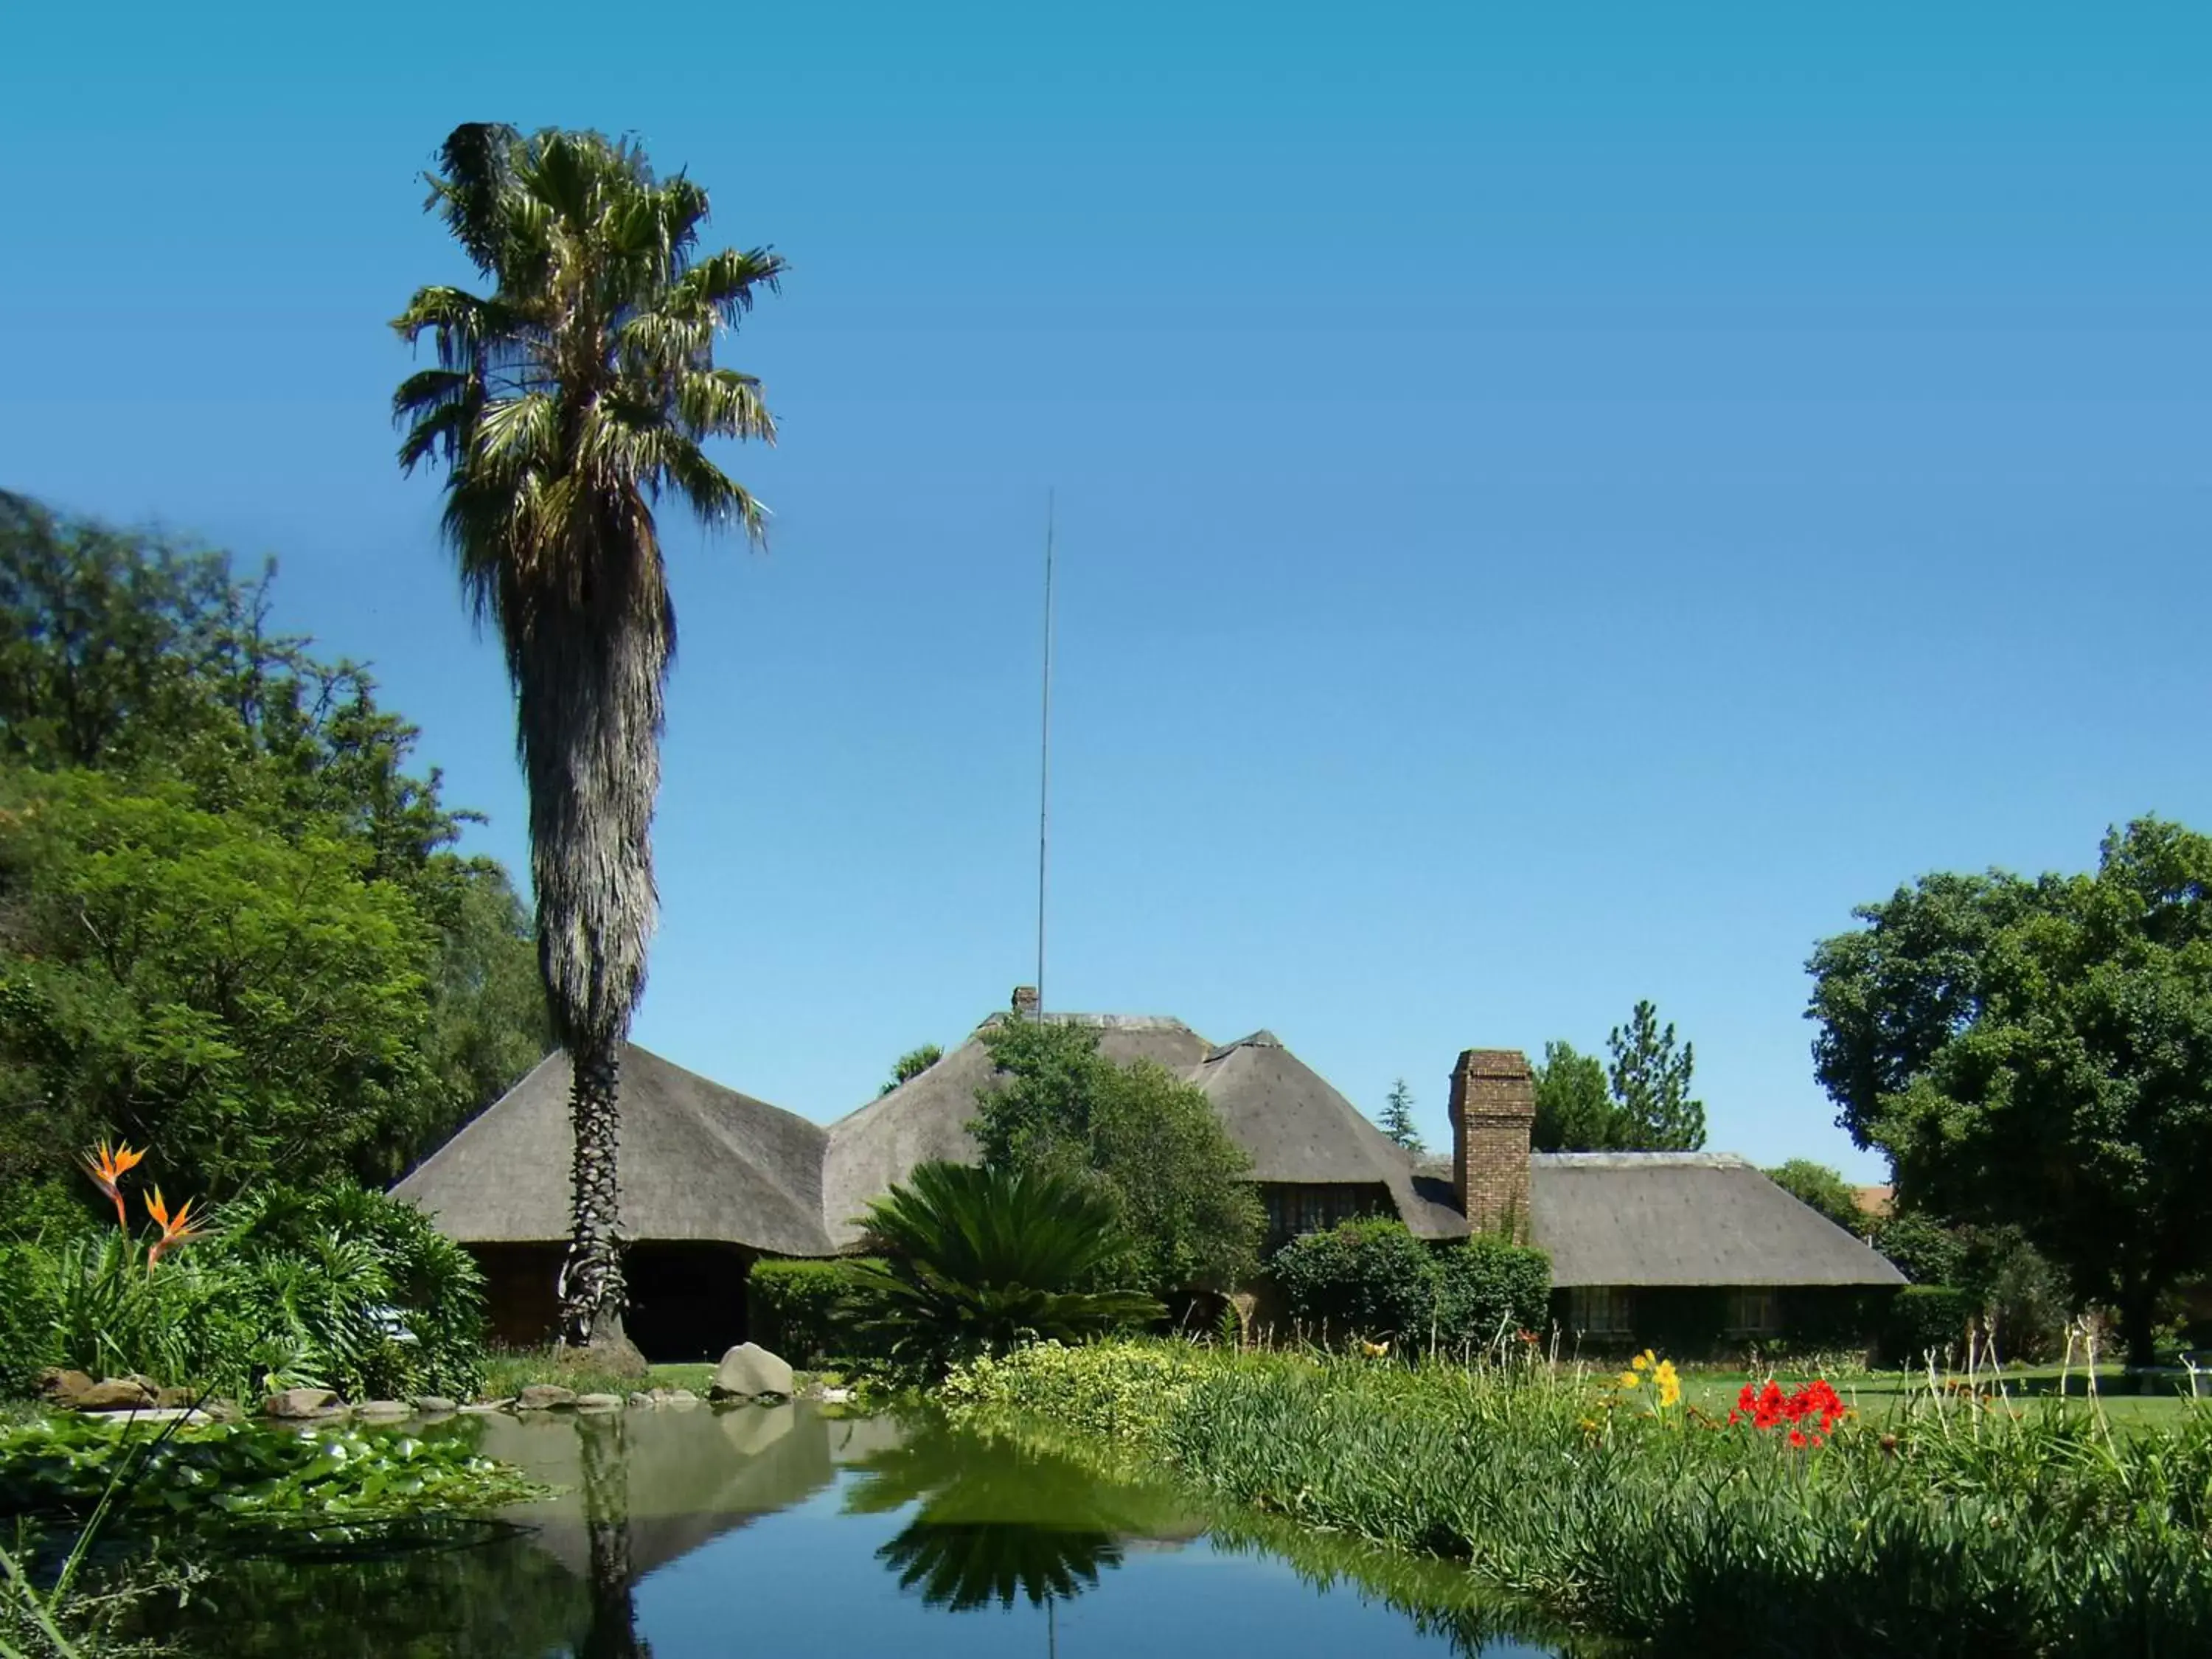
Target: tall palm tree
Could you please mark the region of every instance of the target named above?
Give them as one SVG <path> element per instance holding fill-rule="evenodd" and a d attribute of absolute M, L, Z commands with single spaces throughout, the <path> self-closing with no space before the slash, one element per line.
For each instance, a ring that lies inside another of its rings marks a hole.
<path fill-rule="evenodd" d="M 698 252 L 708 196 L 684 175 L 657 180 L 640 145 L 592 134 L 472 123 L 455 129 L 442 146 L 428 200 L 488 283 L 488 295 L 438 284 L 420 289 L 392 325 L 410 343 L 430 333 L 438 363 L 404 380 L 392 398 L 404 471 L 434 459 L 447 469 L 443 528 L 475 615 L 497 627 L 516 697 L 518 746 L 527 783 L 540 966 L 557 1038 L 572 1058 L 573 1234 L 561 1281 L 562 1340 L 574 1344 L 620 1335 L 623 1305 L 617 1170 L 618 1059 L 641 989 L 656 907 L 649 838 L 675 627 L 654 507 L 672 490 L 708 526 L 738 524 L 757 540 L 764 514 L 754 497 L 708 459 L 702 444 L 714 437 L 775 439 L 775 426 L 756 378 L 714 366 L 714 339 L 777 282 L 785 263 L 769 250 Z"/>

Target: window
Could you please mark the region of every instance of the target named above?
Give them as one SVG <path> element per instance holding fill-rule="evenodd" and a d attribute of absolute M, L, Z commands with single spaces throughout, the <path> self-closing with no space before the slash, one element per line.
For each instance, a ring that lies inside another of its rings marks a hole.
<path fill-rule="evenodd" d="M 1569 1291 L 1569 1323 L 1574 1330 L 1589 1336 L 1626 1335 L 1632 1331 L 1632 1297 L 1627 1288 L 1620 1286 L 1577 1286 Z"/>
<path fill-rule="evenodd" d="M 1778 1332 L 1781 1327 L 1779 1293 L 1772 1288 L 1739 1288 L 1730 1292 L 1728 1313 L 1728 1329 L 1731 1334 L 1770 1334 Z"/>
<path fill-rule="evenodd" d="M 1380 1215 L 1388 1217 L 1394 1212 L 1385 1191 L 1378 1187 L 1350 1183 L 1262 1183 L 1261 1193 L 1267 1215 L 1269 1242 L 1272 1246 L 1306 1233 L 1325 1231 L 1347 1220 Z"/>

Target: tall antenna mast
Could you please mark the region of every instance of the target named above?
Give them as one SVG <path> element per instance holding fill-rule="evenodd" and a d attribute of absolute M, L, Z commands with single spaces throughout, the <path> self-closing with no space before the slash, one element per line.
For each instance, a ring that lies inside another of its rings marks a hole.
<path fill-rule="evenodd" d="M 1046 937 L 1046 901 L 1048 837 L 1049 762 L 1053 640 L 1053 595 L 1055 514 L 1054 492 L 1048 489 L 1044 557 L 1044 592 L 1036 955 L 1036 983 L 1038 1014 L 1042 1015 L 1044 1005 Z"/>

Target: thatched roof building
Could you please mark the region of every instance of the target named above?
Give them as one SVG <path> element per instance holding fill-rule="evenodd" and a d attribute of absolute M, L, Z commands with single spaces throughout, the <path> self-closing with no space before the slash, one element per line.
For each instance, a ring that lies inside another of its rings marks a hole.
<path fill-rule="evenodd" d="M 1109 1059 L 1152 1061 L 1200 1089 L 1251 1160 L 1275 1242 L 1355 1216 L 1395 1213 L 1419 1237 L 1438 1241 L 1502 1231 L 1547 1250 L 1565 1315 L 1596 1336 L 1627 1330 L 1679 1293 L 1728 1294 L 1729 1329 L 1797 1328 L 1820 1298 L 1893 1289 L 1902 1276 L 1864 1243 L 1796 1200 L 1743 1159 L 1713 1153 L 1530 1154 L 1534 1083 L 1518 1051 L 1469 1049 L 1451 1074 L 1452 1158 L 1411 1158 L 1269 1031 L 1216 1047 L 1181 1021 L 1160 1017 L 1050 1015 L 1096 1030 Z M 742 1273 L 757 1255 L 826 1256 L 855 1248 L 864 1208 L 924 1160 L 975 1158 L 968 1125 L 994 1074 L 985 1040 L 999 1014 L 923 1073 L 825 1127 L 697 1076 L 632 1045 L 623 1061 L 620 1175 L 638 1338 L 649 1352 L 706 1352 L 742 1325 Z M 397 1187 L 486 1263 L 504 1334 L 520 1339 L 550 1321 L 552 1280 L 568 1230 L 568 1065 L 554 1054 Z"/>

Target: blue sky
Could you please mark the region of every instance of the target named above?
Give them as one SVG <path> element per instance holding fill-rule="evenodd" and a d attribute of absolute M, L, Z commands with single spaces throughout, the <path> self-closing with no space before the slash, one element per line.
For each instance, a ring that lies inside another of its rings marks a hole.
<path fill-rule="evenodd" d="M 1037 563 L 1046 488 L 1058 490 L 1061 560 L 1050 1004 L 1179 1015 L 1218 1041 L 1266 1025 L 1370 1110 L 1402 1073 L 1433 1140 L 1459 1048 L 1601 1042 L 1641 995 L 1694 1040 L 1716 1147 L 1829 1159 L 1870 1179 L 1810 1078 L 1803 958 L 1859 904 L 1930 868 L 2084 866 L 2106 825 L 2150 810 L 2212 827 L 2204 746 L 2212 514 L 2212 12 L 2178 1 L 2112 6 L 784 8 L 533 9 L 412 33 L 389 7 L 42 8 L 12 21 L 0 104 L 11 182 L 0 240 L 0 484 L 281 560 L 280 619 L 374 666 L 458 800 L 492 814 L 472 843 L 519 864 L 523 817 L 501 665 L 466 623 L 435 531 L 436 483 L 397 474 L 386 400 L 410 360 L 382 325 L 416 284 L 465 274 L 421 206 L 418 170 L 460 119 L 629 130 L 712 191 L 718 240 L 778 246 L 793 274 L 723 355 L 765 376 L 784 441 L 730 460 L 777 513 L 768 553 L 673 535 L 681 632 L 657 838 L 665 916 L 636 1037 L 680 1062 L 821 1119 L 860 1103 L 902 1048 L 957 1040 L 1033 972 Z"/>

